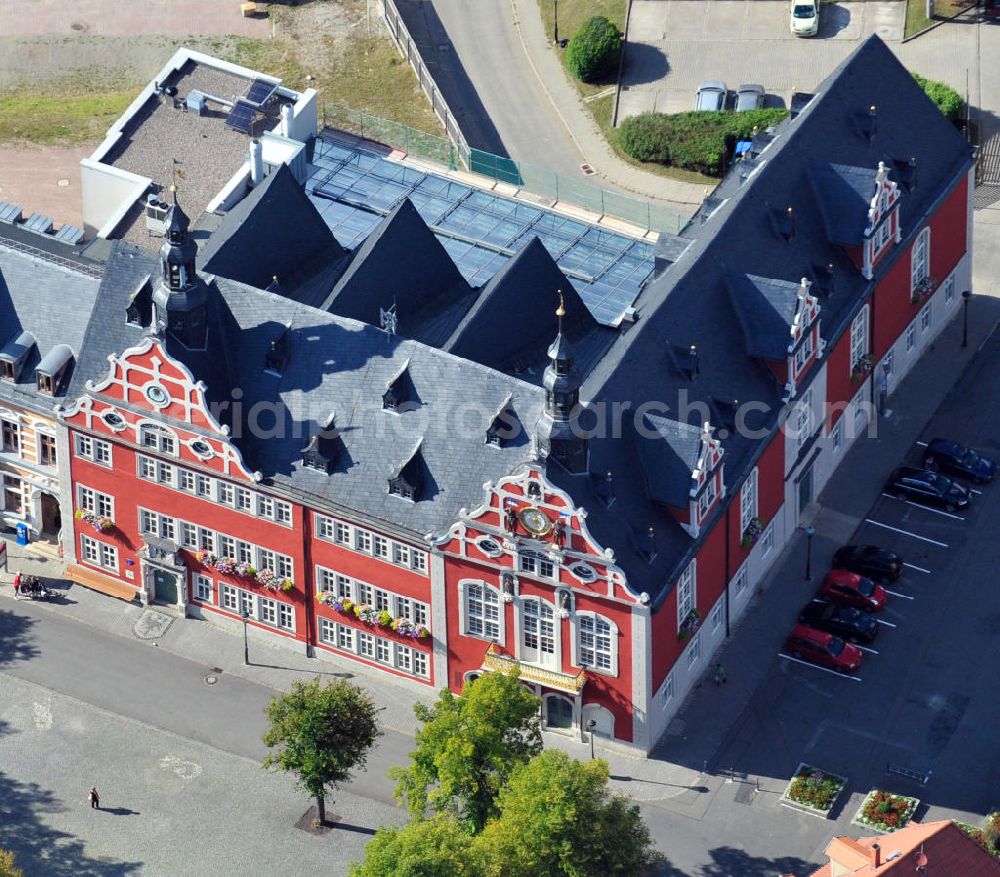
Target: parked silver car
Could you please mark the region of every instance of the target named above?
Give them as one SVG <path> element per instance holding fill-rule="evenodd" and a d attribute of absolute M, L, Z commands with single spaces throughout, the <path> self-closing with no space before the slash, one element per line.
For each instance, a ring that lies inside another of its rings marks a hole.
<path fill-rule="evenodd" d="M 737 89 L 735 111 L 746 111 L 759 109 L 763 105 L 765 90 L 763 86 L 758 84 L 744 84 Z"/>
<path fill-rule="evenodd" d="M 705 81 L 699 87 L 697 91 L 696 111 L 718 111 L 724 108 L 728 90 L 725 83 L 717 81 Z"/>

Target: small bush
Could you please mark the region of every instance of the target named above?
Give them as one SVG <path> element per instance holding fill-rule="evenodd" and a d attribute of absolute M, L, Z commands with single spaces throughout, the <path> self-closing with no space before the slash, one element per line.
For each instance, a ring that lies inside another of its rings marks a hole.
<path fill-rule="evenodd" d="M 738 140 L 751 138 L 754 128 L 762 130 L 779 122 L 789 114 L 784 109 L 765 109 L 738 113 L 731 111 L 709 112 L 694 111 L 670 115 L 650 112 L 628 118 L 622 122 L 618 133 L 619 143 L 625 152 L 639 161 L 652 161 L 716 176 L 721 175 L 725 158 L 733 149 Z"/>
<path fill-rule="evenodd" d="M 916 73 L 911 71 L 914 78 L 928 96 L 948 119 L 954 123 L 959 120 L 964 104 L 962 96 L 954 89 L 945 83 L 927 79 Z"/>
<path fill-rule="evenodd" d="M 610 71 L 618 60 L 622 42 L 622 34 L 614 23 L 602 16 L 593 16 L 585 21 L 572 37 L 567 48 L 566 62 L 571 73 L 579 79 L 586 82 L 592 81 Z"/>

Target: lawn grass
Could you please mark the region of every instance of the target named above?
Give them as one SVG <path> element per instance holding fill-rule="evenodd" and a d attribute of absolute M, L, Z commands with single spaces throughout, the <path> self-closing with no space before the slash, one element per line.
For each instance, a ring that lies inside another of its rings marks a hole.
<path fill-rule="evenodd" d="M 706 186 L 706 195 L 719 183 L 718 179 L 689 170 L 671 167 L 654 162 L 640 162 L 628 155 L 619 145 L 616 131 L 611 124 L 615 95 L 611 94 L 591 101 L 587 103 L 599 127 L 616 155 L 623 161 L 637 168 L 662 177 L 690 183 L 702 184 Z"/>
<path fill-rule="evenodd" d="M 558 18 L 559 38 L 568 40 L 587 19 L 593 16 L 602 16 L 608 19 L 624 32 L 626 15 L 628 6 L 627 0 L 558 0 Z M 593 82 L 585 83 L 575 78 L 569 71 L 566 65 L 566 50 L 554 44 L 553 49 L 556 53 L 567 75 L 583 97 L 589 97 L 617 84 L 617 65 L 607 76 Z M 554 0 L 537 0 L 539 10 L 545 31 L 551 44 L 554 43 Z"/>
<path fill-rule="evenodd" d="M 935 23 L 952 18 L 965 10 L 975 6 L 975 0 L 935 0 L 934 18 L 930 19 L 926 17 L 926 0 L 907 0 L 906 15 L 904 29 L 904 38 L 909 38 L 925 30 Z"/>
<path fill-rule="evenodd" d="M 42 92 L 27 87 L 5 92 L 0 98 L 0 143 L 32 142 L 41 145 L 71 145 L 102 140 L 111 124 L 118 118 L 135 96 L 134 90 L 68 94 L 63 87 L 54 86 Z"/>

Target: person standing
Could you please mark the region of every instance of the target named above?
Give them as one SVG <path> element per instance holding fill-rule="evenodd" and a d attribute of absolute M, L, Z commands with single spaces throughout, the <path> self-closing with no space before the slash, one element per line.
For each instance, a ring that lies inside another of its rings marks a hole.
<path fill-rule="evenodd" d="M 16 598 L 19 594 L 21 582 L 21 574 L 19 570 L 15 575 L 13 582 L 14 594 Z"/>
<path fill-rule="evenodd" d="M 716 663 L 714 670 L 714 680 L 717 686 L 724 684 L 726 681 L 726 672 L 724 666 L 720 663 Z"/>
<path fill-rule="evenodd" d="M 92 809 L 100 809 L 100 801 L 98 792 L 96 787 L 92 787 L 88 794 L 88 800 Z"/>

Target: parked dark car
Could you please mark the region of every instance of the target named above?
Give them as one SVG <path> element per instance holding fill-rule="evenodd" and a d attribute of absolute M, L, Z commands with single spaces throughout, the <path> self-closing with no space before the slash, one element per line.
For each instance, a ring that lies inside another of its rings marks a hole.
<path fill-rule="evenodd" d="M 737 90 L 736 95 L 735 110 L 738 112 L 755 110 L 761 108 L 764 102 L 765 90 L 763 86 L 758 84 L 743 84 Z"/>
<path fill-rule="evenodd" d="M 903 499 L 912 499 L 925 504 L 939 506 L 950 512 L 968 507 L 970 496 L 967 488 L 932 470 L 904 466 L 895 470 L 886 485 L 886 492 Z"/>
<path fill-rule="evenodd" d="M 848 644 L 841 638 L 800 624 L 796 626 L 786 639 L 783 650 L 793 657 L 809 661 L 846 673 L 852 673 L 857 670 L 861 663 L 863 654 L 857 646 Z"/>
<path fill-rule="evenodd" d="M 992 481 L 996 473 L 997 463 L 980 455 L 974 450 L 963 445 L 943 439 L 937 438 L 930 441 L 925 451 L 924 464 L 926 468 L 954 477 L 968 479 L 980 484 Z"/>
<path fill-rule="evenodd" d="M 833 568 L 844 569 L 877 580 L 895 580 L 901 575 L 903 564 L 902 557 L 889 550 L 870 545 L 846 545 L 837 550 L 834 556 Z"/>
<path fill-rule="evenodd" d="M 800 613 L 799 622 L 812 628 L 836 635 L 850 642 L 872 643 L 878 632 L 879 625 L 871 615 L 856 608 L 814 600 L 805 606 Z"/>
<path fill-rule="evenodd" d="M 843 570 L 833 569 L 827 575 L 819 593 L 820 597 L 843 605 L 852 606 L 870 612 L 882 609 L 887 601 L 887 593 L 884 588 L 868 578 Z"/>

